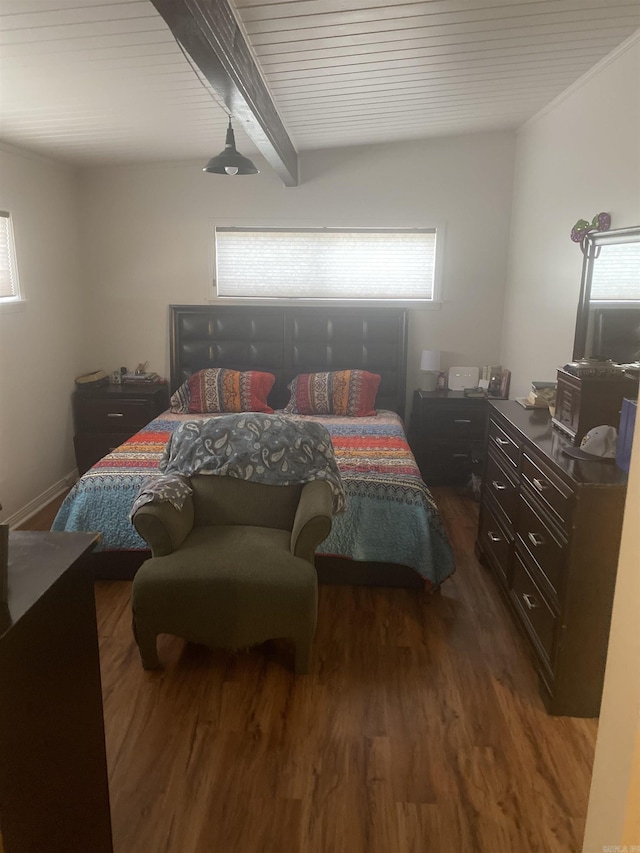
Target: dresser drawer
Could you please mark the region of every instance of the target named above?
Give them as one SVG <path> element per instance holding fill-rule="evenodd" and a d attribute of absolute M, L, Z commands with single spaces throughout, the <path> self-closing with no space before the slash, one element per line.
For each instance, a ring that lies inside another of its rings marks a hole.
<path fill-rule="evenodd" d="M 482 551 L 486 556 L 503 583 L 508 586 L 509 578 L 509 565 L 513 539 L 502 522 L 498 518 L 498 514 L 486 497 L 482 509 L 482 514 L 479 532 L 479 544 Z"/>
<path fill-rule="evenodd" d="M 514 566 L 512 584 L 510 593 L 520 615 L 524 626 L 532 640 L 542 660 L 550 671 L 553 654 L 554 640 L 557 618 L 530 574 L 517 551 L 514 554 Z"/>
<path fill-rule="evenodd" d="M 565 558 L 566 542 L 552 531 L 543 514 L 535 507 L 534 502 L 528 499 L 526 493 L 522 492 L 520 496 L 516 529 L 516 538 L 519 544 L 526 552 L 542 576 L 540 584 L 557 596 L 560 588 L 560 582 Z"/>
<path fill-rule="evenodd" d="M 484 488 L 494 499 L 499 505 L 510 523 L 514 522 L 519 488 L 517 483 L 511 479 L 513 471 L 509 474 L 491 451 L 488 457 L 484 481 Z"/>
<path fill-rule="evenodd" d="M 483 438 L 485 429 L 486 415 L 484 408 L 474 407 L 466 407 L 435 409 L 426 417 L 427 435 L 446 439 L 451 441 L 479 439 Z"/>
<path fill-rule="evenodd" d="M 572 493 L 568 486 L 550 470 L 548 466 L 543 462 L 528 448 L 523 454 L 522 465 L 522 479 L 550 512 L 555 519 L 564 528 L 568 530 L 569 526 L 572 507 Z"/>
<path fill-rule="evenodd" d="M 489 423 L 489 446 L 498 452 L 498 456 L 502 456 L 512 466 L 517 467 L 519 462 L 521 443 L 519 440 L 511 436 L 497 424 L 495 420 L 491 419 Z"/>
<path fill-rule="evenodd" d="M 76 420 L 76 428 L 78 432 L 85 430 L 101 432 L 123 432 L 127 431 L 131 434 L 147 424 L 153 418 L 155 410 L 148 399 L 116 399 L 88 397 L 84 398 L 77 394 L 75 399 L 74 408 Z"/>

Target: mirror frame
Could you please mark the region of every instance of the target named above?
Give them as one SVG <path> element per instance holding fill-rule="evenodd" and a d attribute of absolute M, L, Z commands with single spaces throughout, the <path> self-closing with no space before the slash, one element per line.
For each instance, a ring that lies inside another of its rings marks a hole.
<path fill-rule="evenodd" d="M 576 320 L 573 353 L 573 361 L 577 361 L 585 357 L 588 331 L 591 287 L 593 275 L 594 264 L 598 257 L 602 246 L 635 242 L 640 242 L 640 225 L 628 228 L 605 231 L 591 231 L 584 238 L 581 245 L 584 256 L 582 270 L 581 286 Z"/>

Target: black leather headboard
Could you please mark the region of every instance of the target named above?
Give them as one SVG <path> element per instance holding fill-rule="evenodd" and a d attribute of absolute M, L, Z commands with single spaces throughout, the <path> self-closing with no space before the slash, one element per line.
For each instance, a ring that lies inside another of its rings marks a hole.
<path fill-rule="evenodd" d="M 277 378 L 268 401 L 275 408 L 282 408 L 290 398 L 287 385 L 297 374 L 342 369 L 364 369 L 382 376 L 376 403 L 377 408 L 394 410 L 403 416 L 406 390 L 407 312 L 397 308 L 303 307 L 188 305 L 170 307 L 171 391 L 175 390 L 187 377 L 198 370 L 209 367 L 223 367 L 239 370 L 261 370 L 273 373 Z"/>

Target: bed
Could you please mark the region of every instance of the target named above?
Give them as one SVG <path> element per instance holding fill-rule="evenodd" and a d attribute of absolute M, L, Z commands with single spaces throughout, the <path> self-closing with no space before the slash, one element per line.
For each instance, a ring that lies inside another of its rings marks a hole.
<path fill-rule="evenodd" d="M 227 306 L 169 306 L 171 381 L 172 392 L 196 371 L 209 367 L 268 371 L 276 377 L 268 402 L 277 410 L 284 408 L 289 396 L 287 386 L 298 374 L 341 369 L 362 369 L 381 375 L 374 417 L 312 416 L 322 422 L 331 434 L 347 498 L 347 512 L 335 517 L 331 534 L 320 547 L 317 560 L 320 581 L 435 588 L 455 570 L 451 549 L 433 498 L 421 478 L 404 433 L 403 421 L 406 380 L 406 311 L 395 309 Z M 86 472 L 67 496 L 55 520 L 53 530 L 98 530 L 102 533 L 101 552 L 95 556 L 99 577 L 131 577 L 148 553 L 129 520 L 129 511 L 142 482 L 159 474 L 157 465 L 170 434 L 183 419 L 208 416 L 164 413 Z"/>

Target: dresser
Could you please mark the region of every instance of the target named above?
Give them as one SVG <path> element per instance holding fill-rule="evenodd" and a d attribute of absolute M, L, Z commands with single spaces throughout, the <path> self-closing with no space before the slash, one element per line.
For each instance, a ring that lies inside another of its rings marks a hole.
<path fill-rule="evenodd" d="M 486 467 L 483 482 L 476 552 L 490 566 L 509 604 L 513 617 L 528 639 L 538 672 L 541 695 L 550 714 L 586 717 L 599 715 L 626 489 L 626 474 L 611 463 L 577 460 L 563 454 L 562 450 L 573 442 L 553 426 L 547 410 L 526 410 L 514 401 L 489 402 Z"/>
<path fill-rule="evenodd" d="M 76 390 L 73 394 L 72 403 L 75 430 L 74 445 L 78 470 L 81 475 L 105 455 L 124 442 L 169 407 L 168 385 L 164 383 L 144 384 L 131 383 L 122 385 L 112 384 L 100 388 Z"/>
<path fill-rule="evenodd" d="M 415 390 L 414 395 L 408 435 L 410 445 L 423 478 L 428 485 L 458 484 L 467 482 L 472 472 L 480 474 L 484 457 L 487 398 L 466 398 L 463 391 L 439 390 L 433 391 Z"/>
<path fill-rule="evenodd" d="M 91 551 L 100 537 L 94 533 L 9 532 L 8 601 L 0 606 L 0 848 L 9 853 L 56 851 L 74 853 L 112 853 L 110 810 Z"/>

